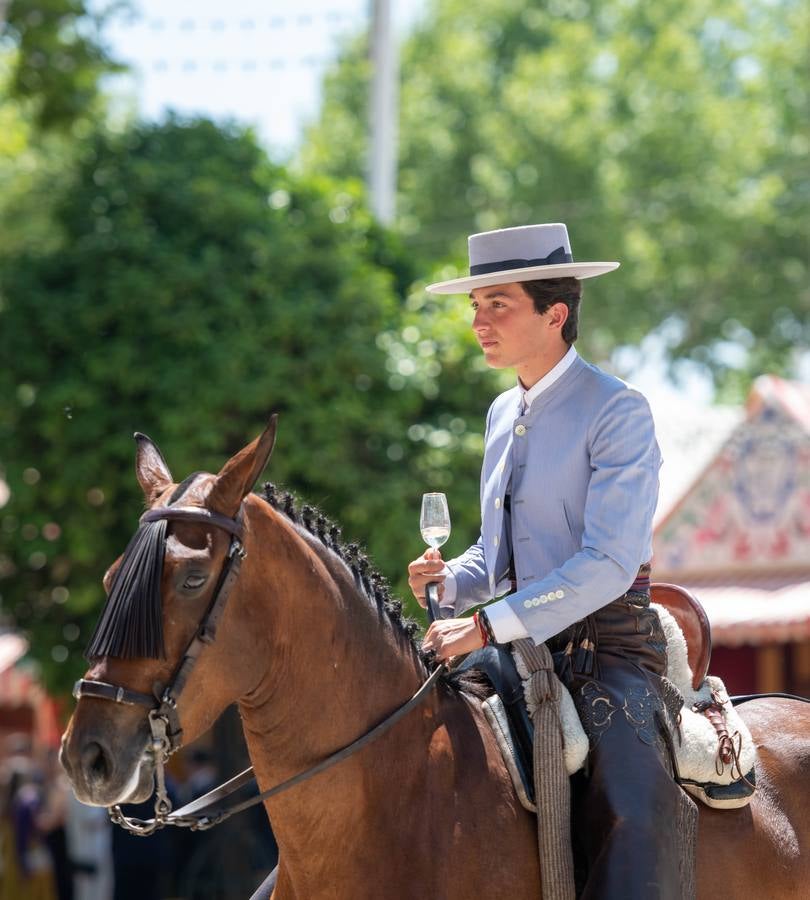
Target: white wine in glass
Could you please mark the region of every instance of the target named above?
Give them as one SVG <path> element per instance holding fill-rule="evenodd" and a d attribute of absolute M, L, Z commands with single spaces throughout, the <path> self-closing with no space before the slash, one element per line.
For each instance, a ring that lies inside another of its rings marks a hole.
<path fill-rule="evenodd" d="M 449 537 L 451 529 L 449 510 L 445 493 L 423 493 L 420 521 L 421 534 L 424 540 L 430 547 L 437 549 L 443 545 Z"/>
<path fill-rule="evenodd" d="M 422 528 L 422 536 L 426 544 L 432 548 L 437 549 L 445 543 L 449 537 L 450 529 L 443 526 L 428 526 Z"/>
<path fill-rule="evenodd" d="M 424 541 L 433 549 L 438 549 L 448 540 L 451 529 L 450 516 L 446 497 L 444 493 L 432 492 L 423 494 L 420 521 L 421 533 Z M 438 582 L 432 582 L 426 585 L 426 605 L 429 619 L 432 623 L 437 618 L 438 606 Z"/>

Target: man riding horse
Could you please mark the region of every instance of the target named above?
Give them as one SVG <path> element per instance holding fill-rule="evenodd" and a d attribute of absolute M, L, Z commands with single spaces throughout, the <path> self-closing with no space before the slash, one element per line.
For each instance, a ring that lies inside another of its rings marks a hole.
<path fill-rule="evenodd" d="M 92 662 L 73 692 L 78 701 L 62 741 L 61 758 L 80 801 L 110 808 L 116 822 L 144 836 L 169 825 L 207 828 L 255 802 L 263 802 L 280 848 L 280 867 L 256 895 L 281 900 L 409 900 L 413 898 L 533 900 L 560 882 L 538 852 L 538 819 L 525 809 L 475 683 L 428 665 L 394 602 L 355 545 L 342 545 L 337 528 L 268 483 L 261 495 L 252 492 L 274 447 L 275 415 L 262 433 L 214 473 L 196 472 L 177 483 L 155 443 L 137 434 L 136 473 L 148 506 L 127 548 L 105 577 L 109 595 L 87 652 Z M 453 564 L 458 605 L 496 593 L 486 579 L 509 572 L 499 551 L 505 545 L 522 589 L 505 603 L 527 634 L 541 641 L 555 632 L 561 672 L 576 693 L 593 742 L 588 796 L 580 826 L 592 871 L 586 896 L 670 897 L 676 889 L 675 855 L 658 842 L 661 831 L 674 832 L 672 787 L 657 740 L 667 711 L 659 696 L 662 648 L 641 580 L 630 587 L 633 567 L 646 558 L 658 458 L 645 405 L 638 395 L 574 357 L 567 370 L 520 415 L 503 408 L 510 394 L 495 403 L 488 428 L 483 539 L 493 547 L 473 549 Z M 773 697 L 746 702 L 741 714 L 757 748 L 756 791 L 749 805 L 726 812 L 701 805 L 697 864 L 699 897 L 804 897 L 809 879 L 810 707 L 793 699 Z M 560 284 L 552 288 L 549 307 L 538 314 L 524 304 L 521 283 L 505 281 L 503 259 L 526 274 L 561 275 L 555 247 L 510 246 L 486 258 L 507 294 L 494 298 L 472 285 L 482 312 L 475 325 L 490 360 L 516 364 L 523 384 L 539 384 L 516 350 L 524 334 L 561 325 Z M 250 776 L 249 770 L 181 810 L 172 811 L 164 785 L 169 755 L 199 738 L 233 702 L 238 704 L 259 793 L 246 801 L 227 800 Z M 466 621 L 436 625 L 428 641 L 444 657 L 481 643 Z M 145 800 L 154 793 L 155 817 L 144 822 L 127 818 L 118 805 Z M 428 557 L 412 576 L 419 594 L 439 561 Z M 526 472 L 527 447 L 544 465 Z M 579 278 L 613 266 L 574 267 Z M 520 508 L 533 499 L 533 532 Z M 627 570 L 619 587 L 610 582 L 613 567 Z M 652 473 L 644 474 L 641 458 L 649 451 Z M 502 516 L 507 494 L 510 498 L 507 535 Z M 499 640 L 522 631 L 504 632 L 494 612 Z M 518 646 L 546 656 L 526 638 Z"/>
<path fill-rule="evenodd" d="M 666 647 L 658 614 L 649 607 L 649 564 L 661 458 L 648 402 L 639 391 L 582 359 L 575 350 L 583 279 L 616 270 L 618 262 L 574 262 L 565 224 L 544 224 L 480 233 L 469 237 L 470 276 L 428 286 L 436 294 L 469 293 L 474 314 L 472 327 L 490 368 L 515 368 L 518 384 L 495 399 L 488 412 L 481 484 L 482 535 L 468 550 L 445 565 L 438 550 L 430 550 L 409 565 L 409 585 L 423 606 L 428 582 L 439 581 L 442 618 L 430 625 L 423 645 L 445 660 L 491 643 L 506 644 L 523 637 L 550 644 L 558 674 L 571 692 L 590 742 L 587 776 L 574 804 L 574 833 L 588 874 L 581 896 L 628 900 L 681 897 L 684 883 L 691 884 L 692 859 L 682 859 L 671 834 L 683 796 L 673 778 L 668 746 L 682 700 L 665 679 Z M 470 618 L 457 618 L 462 612 L 508 593 Z"/>

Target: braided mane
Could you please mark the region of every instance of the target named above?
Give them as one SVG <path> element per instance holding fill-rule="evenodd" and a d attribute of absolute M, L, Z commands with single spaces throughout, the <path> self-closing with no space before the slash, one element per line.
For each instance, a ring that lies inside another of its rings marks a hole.
<path fill-rule="evenodd" d="M 325 548 L 334 552 L 351 571 L 356 585 L 377 608 L 383 610 L 397 632 L 403 636 L 425 666 L 429 669 L 436 665 L 435 652 L 424 651 L 415 637 L 420 628 L 418 621 L 403 616 L 403 605 L 400 600 L 391 597 L 389 585 L 383 575 L 374 568 L 358 543 L 343 544 L 340 528 L 318 509 L 311 505 L 305 504 L 298 506 L 294 495 L 287 491 L 279 491 L 272 482 L 265 482 L 260 497 L 294 524 L 302 528 Z M 439 681 L 455 691 L 460 691 L 481 698 L 491 693 L 491 687 L 485 677 L 476 670 L 468 670 L 460 674 L 445 669 Z"/>
<path fill-rule="evenodd" d="M 160 585 L 166 526 L 165 520 L 141 525 L 126 550 L 113 582 L 108 599 L 85 654 L 89 660 L 105 656 L 162 658 L 165 654 L 162 630 Z M 358 543 L 343 543 L 340 527 L 314 506 L 307 504 L 299 505 L 291 492 L 278 490 L 272 482 L 266 482 L 259 496 L 297 527 L 301 528 L 323 547 L 335 553 L 351 572 L 358 590 L 382 612 L 427 668 L 435 664 L 435 653 L 423 651 L 416 637 L 420 629 L 418 622 L 403 615 L 403 601 L 391 596 L 387 580 L 372 564 Z M 473 678 L 448 673 L 441 680 L 457 689 L 479 693 Z M 176 502 L 199 473 L 194 473 L 182 482 L 174 492 L 169 503 Z"/>
<path fill-rule="evenodd" d="M 351 571 L 357 587 L 381 609 L 385 611 L 389 620 L 408 641 L 424 663 L 428 664 L 432 659 L 432 654 L 423 653 L 420 646 L 415 639 L 420 627 L 418 622 L 403 615 L 403 605 L 401 601 L 391 596 L 389 586 L 384 576 L 374 568 L 358 543 L 343 544 L 340 528 L 321 511 L 309 504 L 298 505 L 293 494 L 287 491 L 279 491 L 271 481 L 263 485 L 261 497 L 294 524 L 300 526 L 326 548 L 334 552 Z"/>

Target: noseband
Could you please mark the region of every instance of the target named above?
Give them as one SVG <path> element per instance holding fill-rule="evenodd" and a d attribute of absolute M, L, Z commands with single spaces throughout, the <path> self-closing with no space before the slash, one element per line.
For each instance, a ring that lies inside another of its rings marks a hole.
<path fill-rule="evenodd" d="M 111 820 L 131 833 L 146 837 L 166 825 L 187 827 L 193 830 L 208 829 L 237 813 L 300 783 L 342 761 L 378 738 L 424 700 L 444 669 L 444 664 L 439 664 L 412 697 L 365 734 L 308 769 L 245 801 L 222 809 L 222 801 L 253 780 L 253 768 L 249 768 L 219 787 L 174 813 L 165 787 L 165 766 L 169 757 L 181 747 L 182 730 L 177 711 L 178 699 L 198 658 L 206 645 L 213 643 L 228 598 L 247 554 L 243 546 L 243 505 L 233 519 L 203 508 L 191 507 L 156 507 L 143 514 L 141 524 L 162 520 L 192 522 L 219 528 L 231 534 L 231 542 L 212 601 L 195 634 L 189 643 L 169 685 L 164 688 L 158 683 L 154 684 L 152 696 L 117 685 L 88 679 L 77 680 L 72 693 L 75 698 L 89 697 L 129 705 L 141 705 L 147 707 L 151 741 L 149 750 L 155 761 L 155 815 L 151 821 L 125 817 L 119 805 L 109 808 Z"/>
<path fill-rule="evenodd" d="M 172 808 L 165 786 L 165 765 L 169 757 L 182 746 L 182 732 L 177 711 L 177 703 L 193 668 L 206 645 L 213 643 L 229 595 L 238 577 L 242 560 L 247 556 L 242 543 L 243 527 L 242 506 L 234 519 L 206 509 L 194 507 L 157 507 L 147 511 L 140 519 L 141 524 L 162 520 L 188 522 L 216 527 L 231 534 L 231 543 L 210 605 L 181 659 L 169 684 L 164 688 L 159 683 L 155 683 L 152 696 L 117 685 L 83 678 L 76 682 L 73 692 L 74 698 L 91 697 L 128 705 L 141 705 L 148 709 L 148 721 L 151 734 L 150 751 L 154 757 L 156 772 L 156 792 L 155 819 L 147 825 L 126 819 L 118 806 L 111 807 L 110 813 L 113 821 L 138 834 L 148 835 L 164 824 Z"/>

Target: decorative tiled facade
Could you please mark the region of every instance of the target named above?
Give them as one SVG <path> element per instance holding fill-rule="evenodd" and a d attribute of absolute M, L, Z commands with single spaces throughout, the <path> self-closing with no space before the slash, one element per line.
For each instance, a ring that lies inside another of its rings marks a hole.
<path fill-rule="evenodd" d="M 810 431 L 781 405 L 760 402 L 757 409 L 736 429 L 700 478 L 656 529 L 655 550 L 656 576 L 695 573 L 714 575 L 724 572 L 731 576 L 742 571 L 763 573 L 793 569 L 810 569 Z"/>

